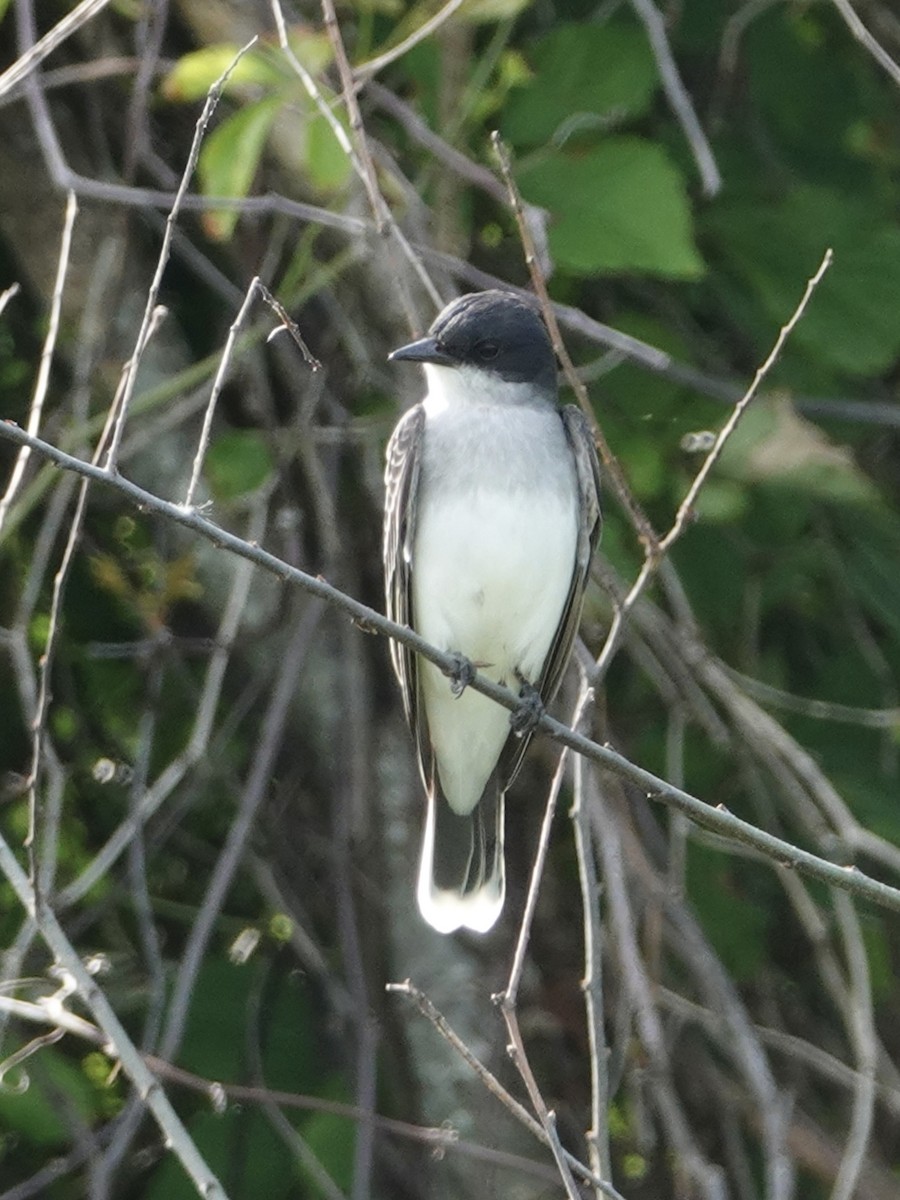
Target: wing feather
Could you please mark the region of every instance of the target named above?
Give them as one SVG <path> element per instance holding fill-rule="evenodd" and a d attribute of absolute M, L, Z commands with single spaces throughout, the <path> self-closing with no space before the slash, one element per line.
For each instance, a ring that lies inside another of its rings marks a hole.
<path fill-rule="evenodd" d="M 383 535 L 384 566 L 387 615 L 397 623 L 412 627 L 412 556 L 416 527 L 418 490 L 425 419 L 424 407 L 420 404 L 408 411 L 395 428 L 387 449 L 385 479 L 386 496 Z M 390 640 L 391 659 L 400 685 L 405 715 L 416 742 L 421 772 L 427 789 L 433 767 L 431 749 L 423 714 L 420 710 L 416 654 L 400 643 Z"/>

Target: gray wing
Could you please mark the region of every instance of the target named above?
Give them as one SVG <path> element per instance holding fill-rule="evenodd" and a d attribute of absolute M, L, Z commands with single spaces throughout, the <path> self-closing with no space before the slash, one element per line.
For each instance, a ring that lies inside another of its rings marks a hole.
<path fill-rule="evenodd" d="M 397 623 L 410 626 L 412 614 L 411 583 L 412 551 L 415 534 L 418 487 L 425 416 L 421 403 L 406 413 L 394 430 L 387 449 L 385 479 L 386 490 L 383 535 L 383 552 L 387 615 Z M 416 734 L 418 724 L 417 671 L 415 653 L 392 639 L 390 645 L 391 658 L 401 689 L 406 719 Z"/>
<path fill-rule="evenodd" d="M 569 590 L 560 621 L 536 686 L 544 705 L 549 704 L 557 692 L 566 669 L 580 621 L 592 554 L 599 540 L 602 526 L 600 503 L 600 469 L 590 425 L 581 410 L 572 404 L 562 408 L 561 417 L 574 460 L 579 494 L 579 525 L 575 565 Z M 530 737 L 512 737 L 506 743 L 501 761 L 501 767 L 505 776 L 504 789 L 512 782 L 522 762 Z"/>

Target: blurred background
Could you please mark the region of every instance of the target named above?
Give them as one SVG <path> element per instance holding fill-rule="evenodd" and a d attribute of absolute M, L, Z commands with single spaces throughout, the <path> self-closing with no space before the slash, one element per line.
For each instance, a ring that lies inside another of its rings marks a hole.
<path fill-rule="evenodd" d="M 0 316 L 0 419 L 24 425 L 42 393 L 41 437 L 90 460 L 137 339 L 172 206 L 208 90 L 252 37 L 206 129 L 158 291 L 159 312 L 136 376 L 117 461 L 122 474 L 165 500 L 183 501 L 222 352 L 255 275 L 285 306 L 322 369 L 314 372 L 258 295 L 235 328 L 196 500 L 214 522 L 381 611 L 381 465 L 391 427 L 423 390 L 418 371 L 389 367 L 385 355 L 431 322 L 438 300 L 497 283 L 528 288 L 526 260 L 489 142 L 495 128 L 506 142 L 565 338 L 606 438 L 655 530 L 666 532 L 711 440 L 763 361 L 829 246 L 835 261 L 701 493 L 691 525 L 631 614 L 589 714 L 590 732 L 645 768 L 807 850 L 896 884 L 900 878 L 900 401 L 900 20 L 888 0 L 858 0 L 855 11 L 877 46 L 858 40 L 846 0 L 474 1 L 438 6 L 362 0 L 336 9 L 366 139 L 353 124 L 322 8 L 285 0 L 286 53 L 270 4 L 248 0 L 116 0 L 91 17 L 0 100 L 0 291 L 19 283 Z M 33 456 L 17 479 L 15 446 L 0 443 L 0 829 L 23 863 L 42 678 L 49 696 L 40 732 L 35 859 L 44 894 L 231 1197 L 532 1200 L 566 1194 L 551 1156 L 405 997 L 384 987 L 410 978 L 508 1090 L 528 1106 L 492 996 L 506 986 L 557 746 L 538 737 L 508 800 L 508 905 L 490 935 L 442 937 L 423 925 L 413 902 L 422 797 L 385 643 L 331 608 L 173 523 Z M 699 829 L 615 777 L 588 769 L 563 784 L 517 1009 L 529 1061 L 567 1149 L 587 1163 L 593 1061 L 606 1069 L 601 1133 L 616 1190 L 624 1198 L 895 1198 L 900 1188 L 900 939 L 896 914 L 851 899 Z M 195 1190 L 98 1037 L 83 1028 L 49 1044 L 53 959 L 6 882 L 1 882 L 0 1197 L 182 1198 Z M 644 553 L 628 515 L 608 489 L 603 540 L 586 606 L 580 662 L 595 660 Z M 596 1049 L 585 1014 L 583 898 L 569 808 L 578 800 L 597 873 Z M 51 0 L 0 0 L 0 62 L 5 70 L 74 7 Z M 66 277 L 57 278 L 68 189 L 78 197 Z M 59 332 L 43 385 L 39 367 L 57 293 Z M 579 687 L 575 666 L 553 711 L 567 721 Z M 332 125 L 363 152 L 363 181 Z"/>

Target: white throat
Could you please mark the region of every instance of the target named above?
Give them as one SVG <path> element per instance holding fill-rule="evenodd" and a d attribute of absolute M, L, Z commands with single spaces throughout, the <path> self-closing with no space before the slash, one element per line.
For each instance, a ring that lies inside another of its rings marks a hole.
<path fill-rule="evenodd" d="M 543 404 L 543 399 L 533 384 L 503 380 L 498 375 L 470 366 L 451 367 L 427 362 L 424 366 L 427 384 L 427 393 L 423 401 L 427 417 L 437 416 L 447 410 L 475 406 L 533 406 Z"/>

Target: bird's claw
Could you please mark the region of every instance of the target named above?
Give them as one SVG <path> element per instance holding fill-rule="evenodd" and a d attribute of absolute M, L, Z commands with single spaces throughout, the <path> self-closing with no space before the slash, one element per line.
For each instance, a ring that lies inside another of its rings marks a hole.
<path fill-rule="evenodd" d="M 522 737 L 533 732 L 545 711 L 544 705 L 539 692 L 531 683 L 522 676 L 518 674 L 518 681 L 520 686 L 518 707 L 511 713 L 510 722 L 513 733 L 518 737 Z"/>
<path fill-rule="evenodd" d="M 474 680 L 476 676 L 476 668 L 470 660 L 460 653 L 455 651 L 450 653 L 450 657 L 454 660 L 453 666 L 446 668 L 445 673 L 450 681 L 451 692 L 455 698 L 459 698 L 465 690 Z"/>

